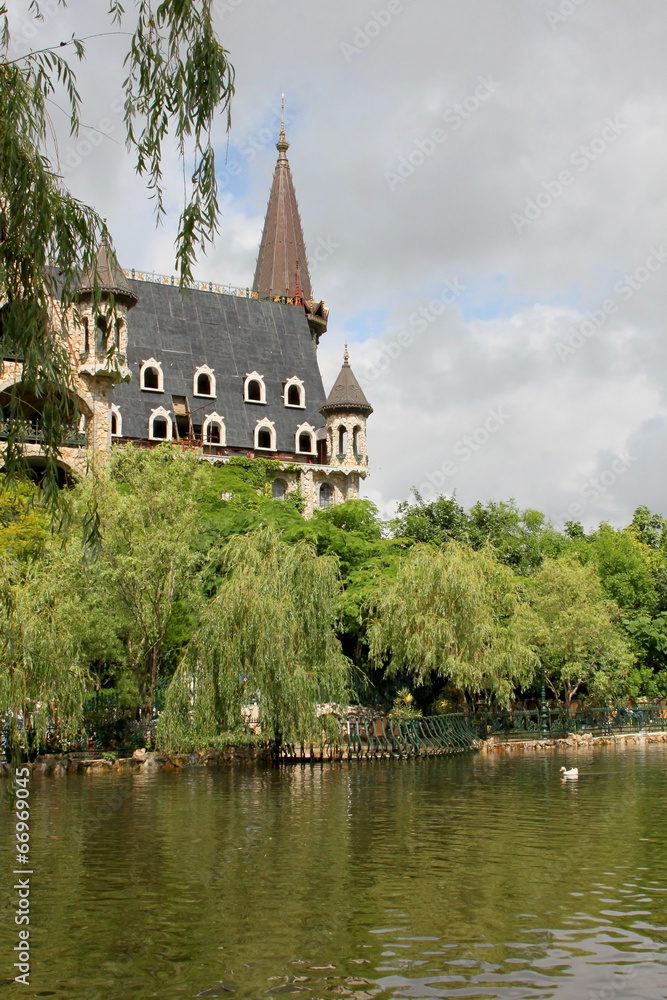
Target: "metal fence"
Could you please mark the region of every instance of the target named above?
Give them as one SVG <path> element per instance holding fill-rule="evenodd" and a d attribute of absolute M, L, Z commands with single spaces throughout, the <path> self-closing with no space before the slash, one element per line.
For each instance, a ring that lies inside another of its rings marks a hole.
<path fill-rule="evenodd" d="M 342 721 L 338 740 L 334 742 L 285 744 L 280 749 L 279 758 L 285 762 L 311 762 L 320 761 L 447 756 L 472 750 L 478 742 L 478 738 L 463 714 L 451 714 L 446 716 L 422 717 L 403 719 L 380 716 L 361 717 Z"/>
<path fill-rule="evenodd" d="M 598 735 L 647 731 L 667 731 L 667 710 L 662 706 L 646 706 L 629 708 L 624 706 L 580 708 L 570 714 L 562 707 L 548 707 L 541 711 L 539 707 L 529 710 L 516 710 L 478 709 L 466 715 L 467 722 L 480 738 L 485 739 L 495 736 L 511 739 L 534 739 L 559 737 L 572 733 L 580 734 L 589 732 Z"/>

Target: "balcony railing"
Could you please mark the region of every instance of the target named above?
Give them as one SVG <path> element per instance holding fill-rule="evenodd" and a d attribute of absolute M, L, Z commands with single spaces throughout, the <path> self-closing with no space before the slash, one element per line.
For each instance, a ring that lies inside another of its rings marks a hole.
<path fill-rule="evenodd" d="M 63 447 L 68 447 L 85 448 L 87 443 L 86 434 L 73 429 L 66 431 L 61 443 Z M 43 441 L 42 435 L 39 427 L 30 426 L 23 429 L 20 435 L 20 439 L 21 443 L 35 444 L 42 445 Z M 0 440 L 7 440 L 9 436 L 9 426 L 8 422 L 0 422 Z"/>
<path fill-rule="evenodd" d="M 283 295 L 261 295 L 247 286 L 243 287 L 226 284 L 193 280 L 186 286 L 190 289 L 259 300 L 291 305 L 295 304 L 295 298 Z M 129 279 L 177 287 L 180 279 L 173 275 L 166 275 L 155 272 L 146 272 L 133 269 L 124 269 L 124 274 Z"/>

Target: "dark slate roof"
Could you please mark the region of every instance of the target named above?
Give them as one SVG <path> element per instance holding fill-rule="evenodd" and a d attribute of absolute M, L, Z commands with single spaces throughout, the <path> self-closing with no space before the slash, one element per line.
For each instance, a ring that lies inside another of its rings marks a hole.
<path fill-rule="evenodd" d="M 313 299 L 302 227 L 290 169 L 286 154 L 288 147 L 283 128 L 277 146 L 279 157 L 276 165 L 255 271 L 253 290 L 263 296 L 281 296 L 294 297 L 299 292 L 306 301 Z M 298 272 L 298 290 L 297 285 L 297 268 Z"/>
<path fill-rule="evenodd" d="M 202 423 L 202 417 L 217 411 L 225 420 L 227 446 L 253 448 L 255 423 L 265 417 L 275 423 L 277 451 L 294 452 L 296 427 L 307 422 L 316 428 L 324 426 L 319 412 L 325 397 L 314 345 L 303 308 L 247 298 L 195 290 L 182 295 L 177 287 L 133 280 L 132 287 L 138 298 L 138 305 L 128 313 L 128 363 L 132 373 L 132 381 L 113 388 L 111 398 L 121 411 L 123 437 L 147 439 L 150 412 L 161 405 L 173 415 L 172 395 L 187 396 L 194 423 Z M 143 362 L 151 358 L 163 363 L 164 393 L 140 390 L 139 371 Z M 194 371 L 204 364 L 213 369 L 216 385 L 216 398 L 209 401 L 193 395 Z M 255 370 L 265 378 L 267 405 L 244 402 L 244 378 Z M 283 385 L 291 376 L 296 376 L 304 382 L 306 409 L 284 407 Z"/>
<path fill-rule="evenodd" d="M 137 301 L 137 297 L 110 247 L 104 239 L 97 253 L 95 266 L 90 268 L 83 274 L 79 286 L 79 295 L 82 297 L 93 294 L 96 275 L 98 289 L 103 294 L 113 294 L 116 299 L 125 301 L 130 307 Z"/>
<path fill-rule="evenodd" d="M 343 366 L 325 402 L 319 410 L 324 416 L 338 412 L 359 412 L 368 417 L 373 411 L 349 364 L 349 359 L 346 346 Z"/>

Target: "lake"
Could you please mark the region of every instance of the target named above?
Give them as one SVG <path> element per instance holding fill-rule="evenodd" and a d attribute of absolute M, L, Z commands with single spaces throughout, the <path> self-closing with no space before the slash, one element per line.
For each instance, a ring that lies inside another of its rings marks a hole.
<path fill-rule="evenodd" d="M 47 995 L 75 1000 L 128 1000 L 190 997 L 203 992 L 239 1000 L 415 998 L 606 1000 L 667 998 L 667 747 L 652 745 L 618 749 L 601 747 L 578 753 L 579 782 L 562 782 L 557 768 L 576 759 L 557 754 L 469 755 L 448 759 L 386 761 L 266 768 L 251 764 L 131 775 L 102 774 L 35 777 L 31 782 L 31 985 L 0 985 L 0 997 Z M 0 907 L 0 980 L 13 975 L 16 897 L 13 885 L 13 815 L 2 801 L 3 874 Z"/>

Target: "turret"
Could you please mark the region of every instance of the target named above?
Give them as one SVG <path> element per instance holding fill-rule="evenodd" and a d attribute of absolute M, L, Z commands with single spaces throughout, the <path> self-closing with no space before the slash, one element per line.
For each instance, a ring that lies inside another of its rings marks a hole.
<path fill-rule="evenodd" d="M 349 354 L 346 344 L 343 366 L 325 403 L 320 410 L 326 421 L 328 464 L 332 466 L 364 468 L 368 466 L 366 422 L 373 410 L 365 396 L 349 364 Z"/>
<path fill-rule="evenodd" d="M 127 364 L 127 314 L 138 300 L 105 237 L 97 253 L 95 264 L 82 277 L 79 287 L 79 321 L 74 339 L 79 361 L 78 369 L 81 374 L 107 378 L 114 382 L 128 381 L 131 375 Z M 96 290 L 99 297 L 97 308 L 92 309 Z M 111 358 L 107 356 L 112 347 L 116 350 Z M 111 308 L 112 299 L 115 307 L 115 316 Z"/>

